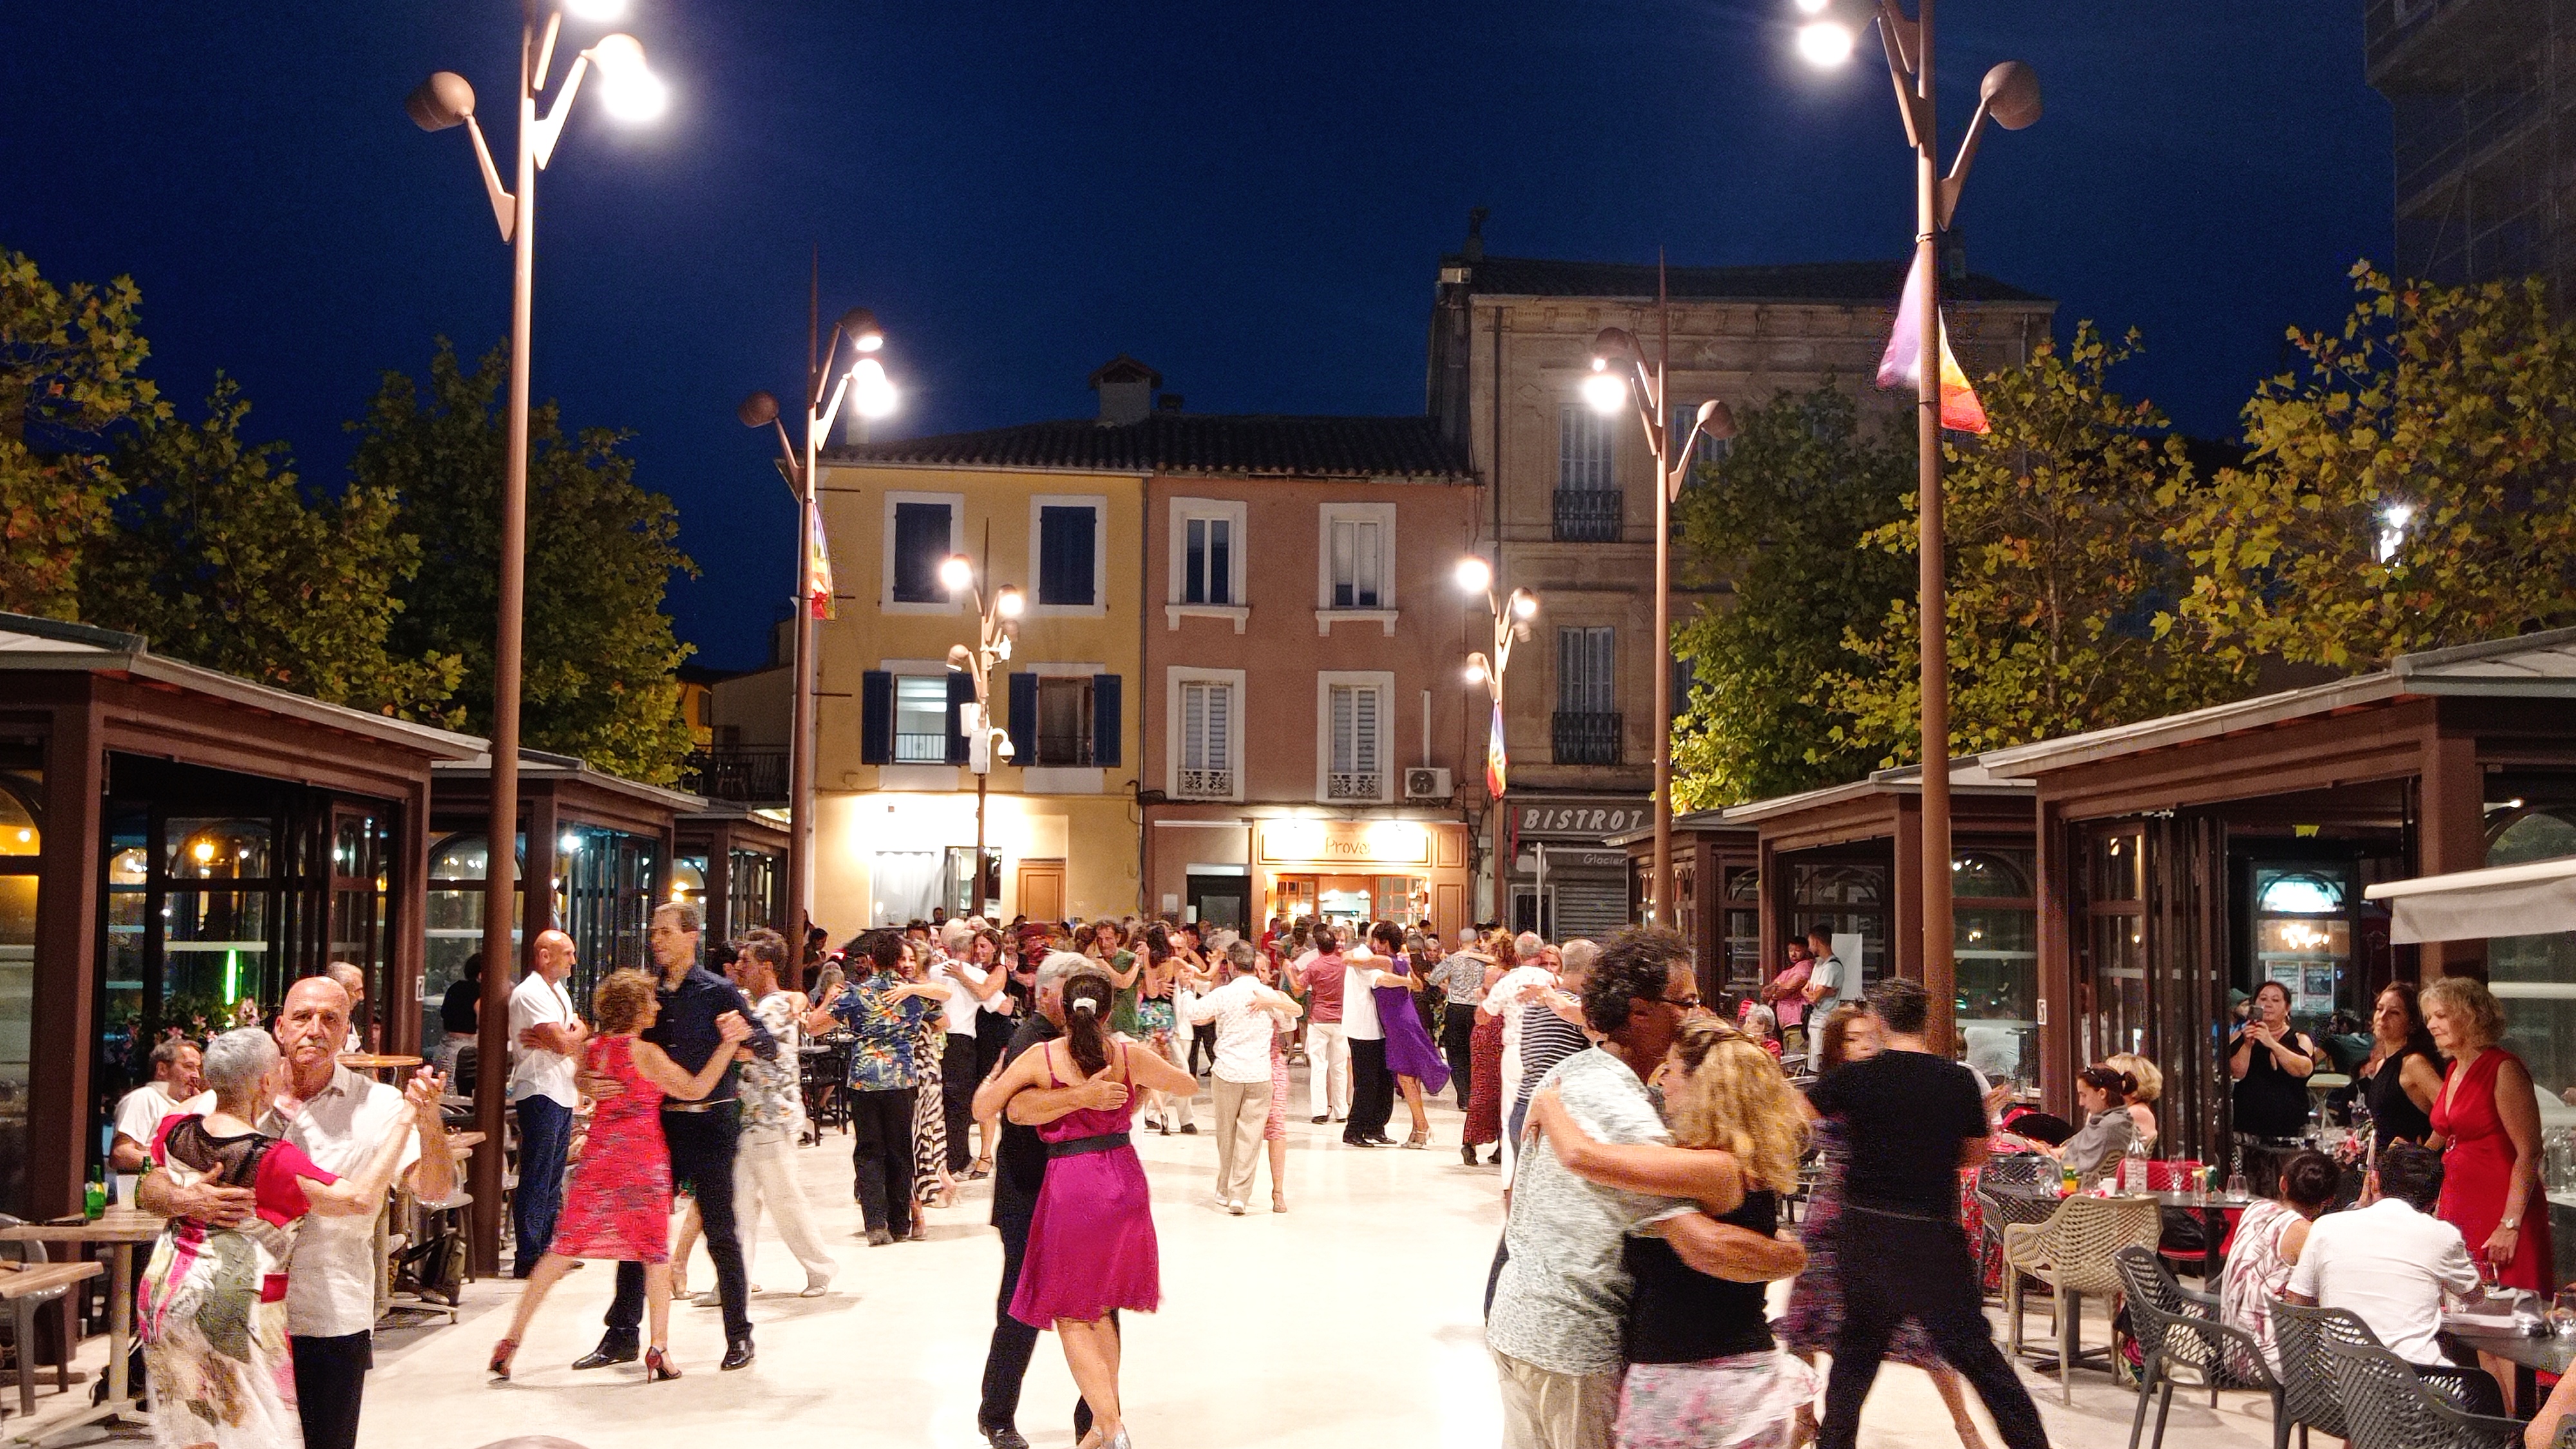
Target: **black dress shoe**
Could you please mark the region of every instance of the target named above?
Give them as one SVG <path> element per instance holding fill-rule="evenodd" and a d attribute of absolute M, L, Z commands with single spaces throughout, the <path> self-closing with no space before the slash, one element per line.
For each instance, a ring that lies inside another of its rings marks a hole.
<path fill-rule="evenodd" d="M 1393 1139 L 1383 1134 L 1370 1134 L 1367 1139 L 1370 1145 L 1390 1147 L 1396 1145 Z"/>
<path fill-rule="evenodd" d="M 1374 1147 L 1382 1145 L 1381 1143 L 1363 1136 L 1352 1136 L 1346 1135 L 1342 1140 L 1344 1145 L 1359 1147 Z"/>
<path fill-rule="evenodd" d="M 594 1350 L 573 1362 L 571 1366 L 574 1370 L 586 1370 L 635 1362 L 639 1355 L 639 1349 L 634 1341 L 619 1342 L 605 1336 Z"/>
<path fill-rule="evenodd" d="M 1029 1441 L 1012 1426 L 979 1425 L 979 1429 L 993 1449 L 1030 1449 Z"/>
<path fill-rule="evenodd" d="M 727 1349 L 719 1365 L 721 1370 L 729 1371 L 748 1367 L 754 1360 L 755 1354 L 752 1339 L 747 1335 L 740 1338 L 729 1340 Z"/>

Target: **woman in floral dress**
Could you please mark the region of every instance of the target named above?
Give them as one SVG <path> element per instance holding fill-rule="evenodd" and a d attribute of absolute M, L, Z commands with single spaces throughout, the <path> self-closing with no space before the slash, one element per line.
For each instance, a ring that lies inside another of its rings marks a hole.
<path fill-rule="evenodd" d="M 651 1335 L 644 1358 L 648 1381 L 676 1378 L 667 1350 L 671 1278 L 668 1246 L 673 1189 L 670 1161 L 658 1118 L 664 1097 L 696 1102 L 712 1090 L 734 1060 L 732 1045 L 749 1038 L 750 1026 L 735 1012 L 719 1018 L 720 1045 L 697 1074 L 687 1072 L 638 1034 L 654 1025 L 659 1009 L 654 977 L 628 968 L 606 975 L 593 994 L 595 1032 L 586 1050 L 587 1071 L 617 1083 L 620 1092 L 596 1102 L 580 1160 L 570 1176 L 555 1239 L 531 1273 L 507 1334 L 494 1347 L 488 1369 L 495 1380 L 509 1379 L 513 1357 L 539 1305 L 577 1259 L 600 1259 L 643 1264 Z"/>
<path fill-rule="evenodd" d="M 1837 1268 L 1845 1154 L 1839 1121 L 1828 1118 L 1814 1124 L 1813 1137 L 1821 1153 L 1821 1170 L 1798 1234 L 1808 1261 L 1793 1287 L 1786 1312 L 1775 1325 L 1781 1346 L 1811 1364 L 1818 1353 L 1832 1353 L 1843 1319 L 1843 1292 Z M 1920 1323 L 1908 1318 L 1891 1338 L 1885 1359 L 1925 1370 L 1950 1413 L 1963 1449 L 1983 1449 L 1983 1439 L 1969 1414 L 1959 1377 L 1941 1357 L 1930 1336 Z M 1850 1062 L 1874 1057 L 1881 1048 L 1874 1019 L 1858 1006 L 1848 1005 L 1835 1009 L 1812 1034 L 1820 1077 Z M 1811 1406 L 1800 1411 L 1801 1428 L 1806 1428 L 1813 1412 Z"/>
<path fill-rule="evenodd" d="M 280 1054 L 271 1034 L 253 1027 L 226 1032 L 204 1048 L 202 1071 L 216 1102 L 210 1112 L 169 1117 L 160 1124 L 151 1147 L 152 1162 L 180 1188 L 205 1180 L 254 1191 L 254 1213 L 237 1227 L 223 1228 L 182 1215 L 167 1220 L 138 1285 L 137 1329 L 152 1397 L 154 1441 L 163 1449 L 295 1449 L 303 1443 L 285 1327 L 285 1277 L 296 1230 L 307 1211 L 328 1216 L 371 1214 L 381 1204 L 412 1138 L 409 1130 L 391 1133 L 360 1172 L 344 1180 L 318 1167 L 298 1148 L 250 1125 L 267 1110 Z M 435 1123 L 439 1086 L 428 1073 L 428 1120 Z M 406 1090 L 418 1126 L 423 1090 L 417 1082 Z"/>

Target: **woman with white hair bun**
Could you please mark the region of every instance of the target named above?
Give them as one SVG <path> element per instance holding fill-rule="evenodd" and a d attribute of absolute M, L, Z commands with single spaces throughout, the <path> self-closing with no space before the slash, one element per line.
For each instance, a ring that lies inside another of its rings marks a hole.
<path fill-rule="evenodd" d="M 183 1215 L 167 1220 L 138 1286 L 137 1327 L 154 1402 L 156 1438 L 163 1449 L 209 1445 L 222 1449 L 271 1449 L 302 1444 L 285 1327 L 285 1276 L 297 1226 L 308 1212 L 332 1216 L 372 1214 L 383 1200 L 401 1162 L 409 1134 L 392 1132 L 360 1172 L 344 1180 L 319 1167 L 299 1148 L 252 1126 L 267 1110 L 280 1078 L 281 1054 L 269 1032 L 250 1027 L 227 1032 L 206 1044 L 201 1071 L 215 1102 L 210 1111 L 168 1118 L 151 1145 L 151 1161 L 181 1189 L 203 1181 L 253 1191 L 253 1212 L 229 1228 Z M 419 1126 L 423 1087 L 406 1089 Z"/>

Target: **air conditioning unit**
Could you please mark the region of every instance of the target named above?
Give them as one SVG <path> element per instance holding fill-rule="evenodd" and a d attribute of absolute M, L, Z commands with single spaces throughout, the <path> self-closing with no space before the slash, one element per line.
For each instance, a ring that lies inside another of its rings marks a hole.
<path fill-rule="evenodd" d="M 1404 771 L 1404 794 L 1409 799 L 1446 799 L 1452 794 L 1451 773 L 1448 768 L 1410 767 Z"/>

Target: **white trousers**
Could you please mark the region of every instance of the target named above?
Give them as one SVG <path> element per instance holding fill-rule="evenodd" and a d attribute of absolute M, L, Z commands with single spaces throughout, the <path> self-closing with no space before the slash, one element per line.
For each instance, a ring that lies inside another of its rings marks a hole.
<path fill-rule="evenodd" d="M 740 1134 L 735 1165 L 735 1209 L 738 1235 L 747 1274 L 756 1256 L 756 1244 L 764 1206 L 775 1219 L 782 1240 L 804 1268 L 810 1281 L 829 1280 L 837 1268 L 815 1230 L 808 1205 L 795 1178 L 793 1134 L 773 1128 L 747 1128 Z"/>
<path fill-rule="evenodd" d="M 1310 1076 L 1310 1116 L 1347 1117 L 1351 1099 L 1350 1062 L 1348 1043 L 1341 1022 L 1310 1022 L 1307 1027 L 1307 1053 Z"/>

